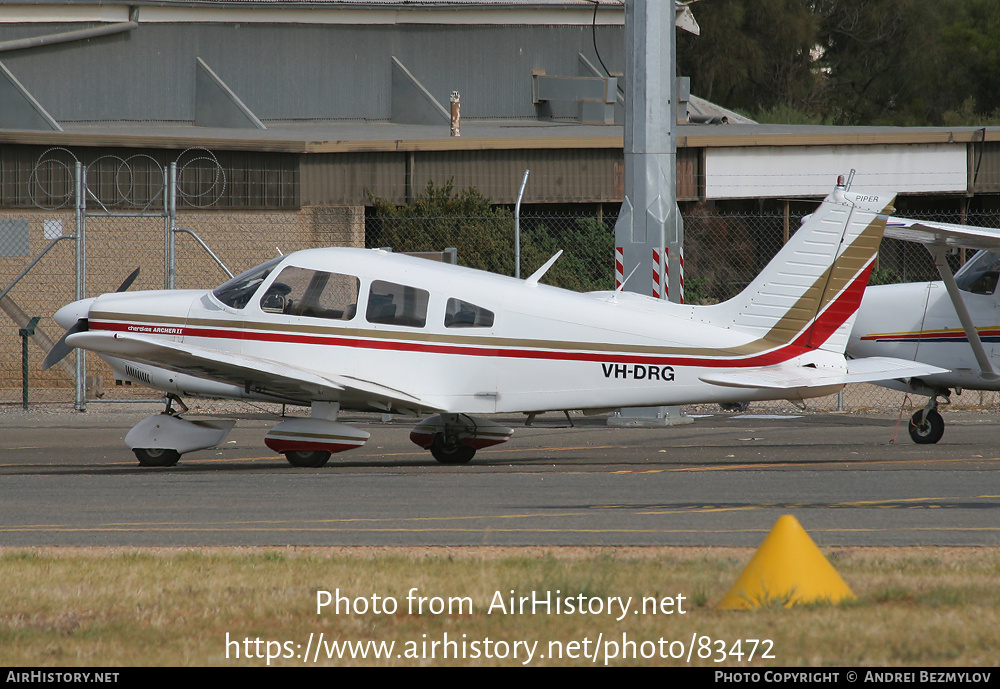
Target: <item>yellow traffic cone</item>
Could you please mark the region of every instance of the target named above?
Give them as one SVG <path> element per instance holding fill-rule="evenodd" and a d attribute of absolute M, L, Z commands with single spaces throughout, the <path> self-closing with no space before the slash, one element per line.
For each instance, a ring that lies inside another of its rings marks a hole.
<path fill-rule="evenodd" d="M 835 603 L 845 599 L 852 600 L 856 597 L 793 515 L 785 515 L 780 517 L 734 585 L 717 606 L 719 610 L 748 609 L 770 605 L 789 607 L 797 603 L 824 602 Z"/>

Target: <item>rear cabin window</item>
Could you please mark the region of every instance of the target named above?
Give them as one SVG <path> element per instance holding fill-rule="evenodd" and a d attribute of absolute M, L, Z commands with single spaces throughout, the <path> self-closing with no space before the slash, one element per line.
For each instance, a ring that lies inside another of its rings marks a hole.
<path fill-rule="evenodd" d="M 409 286 L 378 280 L 372 283 L 366 310 L 366 318 L 369 323 L 417 327 L 425 327 L 429 292 Z"/>
<path fill-rule="evenodd" d="M 471 303 L 454 298 L 450 298 L 447 303 L 444 324 L 448 328 L 488 328 L 493 326 L 494 320 L 494 312 Z"/>
<path fill-rule="evenodd" d="M 332 320 L 351 320 L 356 314 L 360 280 L 353 276 L 289 266 L 283 269 L 260 298 L 259 304 L 262 311 Z"/>

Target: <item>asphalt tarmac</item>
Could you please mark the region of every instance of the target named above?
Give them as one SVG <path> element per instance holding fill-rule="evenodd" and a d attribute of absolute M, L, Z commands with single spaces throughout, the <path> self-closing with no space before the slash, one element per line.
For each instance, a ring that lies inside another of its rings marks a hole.
<path fill-rule="evenodd" d="M 365 447 L 338 455 L 318 470 L 293 468 L 263 445 L 263 435 L 279 420 L 273 413 L 244 409 L 220 416 L 241 419 L 225 444 L 215 449 L 189 453 L 173 468 L 140 468 L 122 441 L 130 427 L 159 408 L 100 404 L 85 412 L 0 408 L 0 546 L 497 545 L 558 545 L 757 546 L 782 514 L 793 514 L 820 546 L 1000 545 L 1000 414 L 945 411 L 946 435 L 937 445 L 915 445 L 895 415 L 712 413 L 691 424 L 658 429 L 608 428 L 604 417 L 572 416 L 573 428 L 562 414 L 543 415 L 525 428 L 524 417 L 494 418 L 516 428 L 511 442 L 482 451 L 466 466 L 442 466 L 407 439 L 413 422 L 399 419 L 384 423 L 378 415 L 342 414 L 340 419 L 373 434 Z"/>

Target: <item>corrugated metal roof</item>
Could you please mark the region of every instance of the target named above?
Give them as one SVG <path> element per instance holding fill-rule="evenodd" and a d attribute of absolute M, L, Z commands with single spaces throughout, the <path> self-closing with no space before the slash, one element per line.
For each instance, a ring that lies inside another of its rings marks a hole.
<path fill-rule="evenodd" d="M 556 8 L 564 7 L 573 9 L 592 8 L 598 3 L 602 9 L 624 8 L 624 0 L 402 0 L 193 0 L 18 0 L 18 5 L 108 5 L 178 7 L 266 6 L 271 7 L 277 6 L 314 7 L 385 8 L 413 9 L 426 8 L 442 9 L 455 8 L 467 9 L 479 7 L 495 7 L 529 8 L 533 7 Z"/>
<path fill-rule="evenodd" d="M 678 128 L 678 147 L 745 147 L 768 146 L 849 145 L 905 144 L 928 143 L 965 143 L 982 141 L 985 132 L 985 141 L 1000 141 L 1000 127 L 907 127 L 861 126 L 787 125 L 754 124 L 750 125 L 731 124 L 727 125 L 690 126 Z"/>
<path fill-rule="evenodd" d="M 69 125 L 64 132 L 37 132 L 22 130 L 0 130 L 0 143 L 175 148 L 202 146 L 227 150 L 249 150 L 311 153 L 489 150 L 507 149 L 606 148 L 622 146 L 622 127 L 613 125 L 587 125 L 562 122 L 523 121 L 462 121 L 462 137 L 450 137 L 446 123 L 439 126 L 357 122 L 276 124 L 263 131 L 158 124 L 108 123 L 99 126 Z M 841 126 L 720 124 L 716 125 L 680 125 L 676 128 L 679 148 L 946 143 L 983 142 L 984 129 L 971 127 L 857 127 Z M 1000 142 L 1000 127 L 985 128 L 985 142 Z"/>
<path fill-rule="evenodd" d="M 275 24 L 313 23 L 322 24 L 393 24 L 424 23 L 470 25 L 508 25 L 529 24 L 590 26 L 592 22 L 600 26 L 624 26 L 624 6 L 620 0 L 600 0 L 599 4 L 584 0 L 488 0 L 437 2 L 431 1 L 369 0 L 365 2 L 354 0 L 72 0 L 68 2 L 53 0 L 25 0 L 0 13 L 0 23 L 32 24 L 65 21 L 123 21 L 131 11 L 139 12 L 139 23 L 176 22 L 265 22 Z"/>

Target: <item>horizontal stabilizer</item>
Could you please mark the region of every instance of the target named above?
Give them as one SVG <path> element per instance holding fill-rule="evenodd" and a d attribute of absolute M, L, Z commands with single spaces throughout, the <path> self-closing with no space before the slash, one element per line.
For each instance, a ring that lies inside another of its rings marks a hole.
<path fill-rule="evenodd" d="M 872 357 L 847 361 L 847 369 L 829 369 L 800 366 L 781 365 L 744 371 L 723 372 L 701 376 L 703 382 L 728 387 L 778 389 L 789 389 L 836 386 L 852 383 L 872 382 L 947 373 L 946 369 L 906 360 L 884 357 Z"/>
<path fill-rule="evenodd" d="M 902 379 L 948 373 L 948 370 L 928 364 L 910 360 L 887 357 L 867 357 L 847 360 L 848 371 L 846 383 L 872 382 L 881 380 Z"/>

